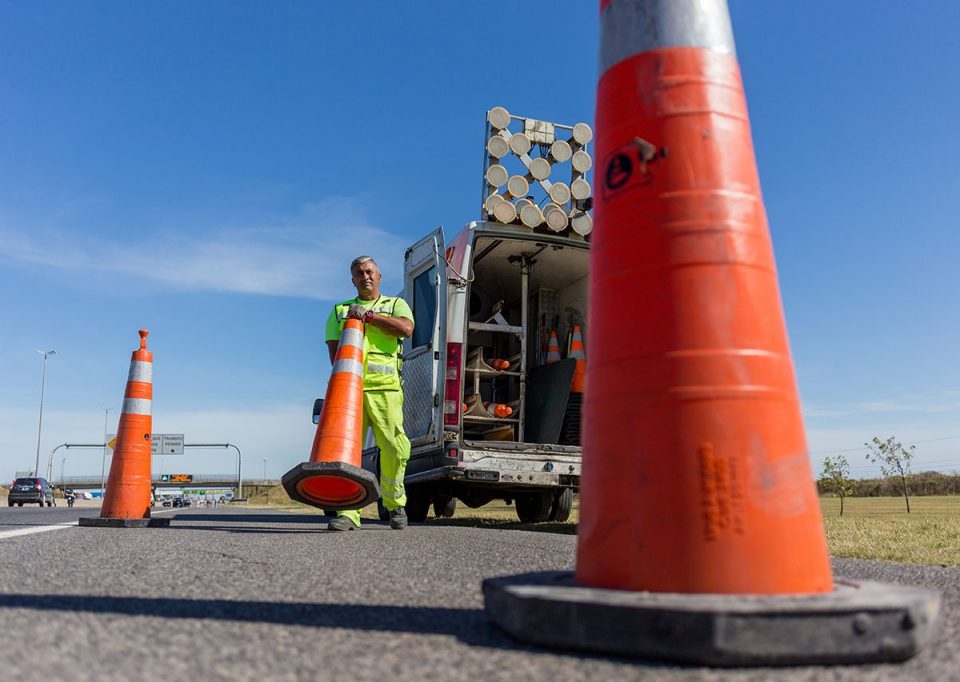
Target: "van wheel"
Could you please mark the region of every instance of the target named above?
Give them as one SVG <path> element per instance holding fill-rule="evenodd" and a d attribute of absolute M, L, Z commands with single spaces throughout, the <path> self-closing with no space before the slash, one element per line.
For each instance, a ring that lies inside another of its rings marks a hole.
<path fill-rule="evenodd" d="M 569 518 L 571 514 L 573 501 L 573 490 L 570 488 L 564 488 L 555 494 L 549 517 L 549 521 L 556 522 L 566 522 Z"/>
<path fill-rule="evenodd" d="M 416 492 L 408 491 L 407 496 L 406 511 L 409 521 L 419 523 L 425 522 L 427 518 L 432 500 L 431 497 L 423 492 Z"/>
<path fill-rule="evenodd" d="M 14 502 L 10 500 L 8 500 L 8 506 L 11 507 L 14 505 Z"/>
<path fill-rule="evenodd" d="M 22 507 L 24 503 L 20 502 L 16 504 L 18 504 L 18 507 Z"/>
<path fill-rule="evenodd" d="M 457 499 L 453 497 L 448 498 L 446 497 L 438 496 L 434 499 L 433 506 L 434 513 L 437 518 L 443 517 L 448 518 L 453 517 L 455 513 L 457 504 Z"/>
<path fill-rule="evenodd" d="M 519 520 L 524 523 L 540 523 L 548 520 L 553 503 L 554 494 L 550 491 L 533 492 L 516 496 L 516 510 Z"/>

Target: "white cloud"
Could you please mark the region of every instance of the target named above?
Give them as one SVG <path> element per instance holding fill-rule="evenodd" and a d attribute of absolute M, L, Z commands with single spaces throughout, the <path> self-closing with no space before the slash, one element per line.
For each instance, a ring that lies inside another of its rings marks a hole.
<path fill-rule="evenodd" d="M 908 395 L 897 397 L 858 401 L 835 405 L 817 405 L 803 404 L 803 413 L 806 418 L 846 418 L 860 416 L 895 413 L 908 414 L 939 414 L 951 412 L 960 412 L 960 402 L 955 391 L 943 391 L 941 396 L 933 396 L 917 397 Z"/>
<path fill-rule="evenodd" d="M 149 231 L 140 239 L 137 230 L 119 240 L 90 235 L 90 231 L 16 229 L 0 226 L 0 257 L 65 270 L 126 275 L 149 280 L 174 290 L 201 290 L 327 299 L 339 297 L 348 277 L 346 269 L 351 259 L 365 251 L 383 262 L 397 260 L 405 245 L 400 238 L 369 223 L 360 204 L 352 198 L 331 198 L 304 206 L 296 216 L 281 217 L 260 225 L 221 226 L 213 229 L 184 226 L 162 231 Z"/>

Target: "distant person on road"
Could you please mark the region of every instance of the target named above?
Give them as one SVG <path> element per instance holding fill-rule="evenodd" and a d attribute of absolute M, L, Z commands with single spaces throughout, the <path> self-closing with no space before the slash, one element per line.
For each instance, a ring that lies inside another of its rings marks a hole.
<path fill-rule="evenodd" d="M 406 465 L 410 455 L 410 443 L 403 429 L 403 395 L 400 377 L 402 340 L 412 335 L 414 327 L 413 314 L 403 298 L 383 296 L 380 292 L 381 272 L 371 256 L 359 256 L 350 265 L 351 278 L 358 296 L 335 305 L 326 322 L 326 338 L 331 364 L 334 360 L 341 332 L 348 318 L 361 319 L 365 325 L 364 341 L 363 414 L 362 436 L 368 427 L 372 428 L 376 443 L 380 450 L 380 480 L 383 502 L 390 515 L 390 527 L 394 529 L 406 528 L 404 477 Z M 329 523 L 329 530 L 343 531 L 357 529 L 360 524 L 360 510 L 338 511 L 338 516 Z"/>

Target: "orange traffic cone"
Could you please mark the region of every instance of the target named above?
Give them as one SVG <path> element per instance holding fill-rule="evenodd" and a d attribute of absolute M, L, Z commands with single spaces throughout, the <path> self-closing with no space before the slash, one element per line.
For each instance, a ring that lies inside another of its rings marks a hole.
<path fill-rule="evenodd" d="M 485 402 L 483 404 L 488 413 L 498 418 L 506 418 L 512 415 L 513 409 L 509 405 L 501 403 Z"/>
<path fill-rule="evenodd" d="M 131 361 L 119 424 L 115 449 L 99 518 L 79 518 L 79 525 L 99 527 L 152 527 L 169 526 L 170 519 L 162 518 L 152 519 L 150 510 L 151 478 L 152 386 L 152 374 L 153 356 L 146 346 L 148 330 L 140 330 L 140 348 L 132 353 Z"/>
<path fill-rule="evenodd" d="M 282 483 L 290 498 L 309 505 L 330 510 L 359 509 L 380 498 L 379 484 L 374 474 L 362 468 L 363 372 L 363 344 L 364 326 L 362 321 L 349 318 L 342 331 L 317 428 L 309 462 L 297 465 L 283 476 Z"/>
<path fill-rule="evenodd" d="M 586 382 L 586 362 L 580 325 L 574 325 L 573 329 L 571 342 L 568 357 L 576 358 L 576 366 L 571 391 L 573 393 L 584 393 Z"/>
<path fill-rule="evenodd" d="M 596 120 L 600 190 L 595 200 L 589 288 L 591 374 L 585 397 L 583 463 L 576 574 L 535 574 L 485 583 L 487 610 L 506 631 L 529 641 L 613 653 L 729 665 L 903 660 L 933 637 L 940 597 L 929 591 L 875 583 L 833 583 L 777 285 L 772 249 L 761 196 L 726 0 L 601 0 L 601 61 Z M 626 290 L 643 292 L 624 316 L 621 303 Z"/>
<path fill-rule="evenodd" d="M 551 331 L 548 344 L 548 350 L 546 363 L 549 364 L 562 360 L 559 348 L 557 335 L 557 331 L 555 329 Z"/>

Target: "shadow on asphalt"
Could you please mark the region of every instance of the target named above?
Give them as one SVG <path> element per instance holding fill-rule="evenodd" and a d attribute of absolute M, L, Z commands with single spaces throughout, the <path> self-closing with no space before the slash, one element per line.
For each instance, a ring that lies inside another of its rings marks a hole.
<path fill-rule="evenodd" d="M 471 518 L 442 518 L 428 520 L 424 525 L 482 528 L 505 530 L 520 530 L 549 533 L 575 535 L 577 531 L 577 524 L 566 522 L 522 523 L 524 522 L 486 518 Z"/>
<path fill-rule="evenodd" d="M 286 524 L 295 523 L 309 523 L 316 524 L 322 522 L 326 517 L 316 514 L 304 514 L 300 515 L 290 514 L 258 514 L 244 513 L 240 514 L 234 513 L 221 514 L 211 513 L 191 513 L 178 513 L 169 517 L 173 520 L 218 522 L 227 523 L 282 523 Z"/>
<path fill-rule="evenodd" d="M 469 645 L 542 653 L 555 653 L 522 644 L 511 639 L 491 624 L 483 610 L 450 608 L 326 603 L 239 601 L 168 598 L 147 598 L 71 595 L 9 594 L 0 596 L 0 608 L 16 608 L 43 611 L 149 616 L 171 619 L 188 619 L 328 628 L 341 628 L 380 632 L 400 632 L 429 635 L 450 635 Z"/>
<path fill-rule="evenodd" d="M 330 517 L 318 514 L 300 514 L 274 513 L 259 514 L 245 513 L 187 513 L 171 515 L 172 528 L 195 530 L 221 531 L 240 533 L 288 533 L 313 532 L 317 530 L 326 531 L 326 525 Z M 468 517 L 464 518 L 441 518 L 429 519 L 423 523 L 412 523 L 410 527 L 459 527 L 504 530 L 520 530 L 547 533 L 575 535 L 577 531 L 577 524 L 566 522 L 562 523 L 552 522 L 534 524 L 504 519 Z M 310 524 L 314 528 L 299 530 L 278 528 L 275 524 Z M 364 519 L 363 526 L 386 526 L 386 522 Z M 265 526 L 245 527 L 238 525 L 245 523 L 274 524 L 274 527 Z M 200 522 L 215 523 L 220 525 L 190 525 L 190 522 Z"/>

